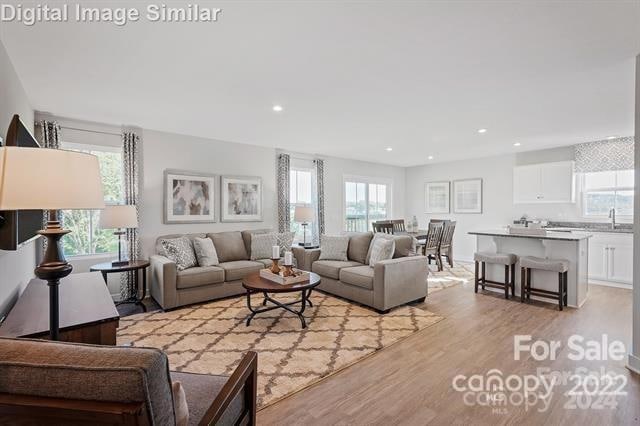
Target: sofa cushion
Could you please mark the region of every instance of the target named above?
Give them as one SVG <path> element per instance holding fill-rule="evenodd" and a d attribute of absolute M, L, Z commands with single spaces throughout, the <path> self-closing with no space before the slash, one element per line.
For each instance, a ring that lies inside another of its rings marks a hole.
<path fill-rule="evenodd" d="M 256 229 L 254 230 L 246 230 L 241 232 L 242 237 L 245 247 L 246 251 L 249 256 L 251 255 L 251 239 L 252 235 L 257 234 L 261 234 L 270 233 L 274 232 L 270 229 Z"/>
<path fill-rule="evenodd" d="M 413 237 L 408 235 L 394 235 L 382 233 L 375 233 L 371 241 L 366 258 L 366 263 L 370 263 L 371 249 L 376 239 L 380 238 L 389 239 L 393 239 L 395 242 L 395 249 L 393 258 L 397 258 L 411 256 L 415 255 L 416 253 L 417 240 Z"/>
<path fill-rule="evenodd" d="M 215 266 L 219 264 L 219 260 L 213 242 L 210 238 L 201 238 L 197 237 L 192 240 L 194 250 L 197 260 L 199 266 Z"/>
<path fill-rule="evenodd" d="M 368 289 L 373 289 L 374 269 L 366 265 L 363 266 L 351 267 L 341 269 L 339 275 L 340 281 L 344 283 L 349 284 Z"/>
<path fill-rule="evenodd" d="M 212 239 L 218 255 L 218 258 L 221 263 L 226 262 L 244 260 L 249 260 L 249 256 L 245 247 L 242 235 L 239 231 L 230 232 L 210 233 L 206 235 Z"/>
<path fill-rule="evenodd" d="M 395 239 L 386 239 L 378 238 L 372 245 L 370 257 L 369 262 L 369 267 L 374 267 L 376 263 L 385 260 L 392 259 L 394 254 L 395 248 Z"/>
<path fill-rule="evenodd" d="M 321 235 L 320 248 L 321 251 L 319 260 L 325 260 L 348 261 L 347 253 L 348 249 L 349 239 L 348 235 Z"/>
<path fill-rule="evenodd" d="M 348 259 L 354 261 L 361 263 L 366 263 L 367 255 L 371 241 L 373 237 L 373 232 L 364 232 L 362 233 L 349 233 L 348 255 Z"/>
<path fill-rule="evenodd" d="M 180 289 L 190 288 L 219 283 L 225 282 L 225 274 L 223 269 L 217 266 L 209 266 L 205 267 L 195 267 L 180 271 L 178 271 L 176 279 L 176 287 Z"/>
<path fill-rule="evenodd" d="M 253 272 L 258 272 L 259 270 L 264 268 L 264 264 L 260 262 L 254 261 L 242 260 L 237 261 L 232 261 L 228 262 L 220 263 L 219 267 L 225 270 L 225 280 L 228 282 L 243 279 L 247 275 Z"/>
<path fill-rule="evenodd" d="M 270 258 L 272 254 L 272 248 L 277 245 L 277 239 L 275 233 L 267 233 L 263 234 L 255 234 L 251 236 L 250 260 L 255 260 L 267 258 Z"/>
<path fill-rule="evenodd" d="M 165 256 L 175 263 L 178 271 L 180 271 L 197 266 L 197 261 L 191 240 L 186 237 L 178 237 L 180 238 L 162 240 L 161 244 L 164 250 Z"/>
<path fill-rule="evenodd" d="M 175 424 L 175 420 L 167 355 L 158 349 L 127 347 L 87 345 L 40 340 L 0 338 L 0 393 L 6 393 L 55 398 L 119 402 L 144 402 L 152 424 L 163 425 Z"/>
<path fill-rule="evenodd" d="M 351 261 L 320 260 L 313 262 L 312 267 L 312 271 L 322 276 L 338 280 L 340 276 L 340 270 L 343 268 L 353 267 L 358 266 L 362 266 L 362 264 L 357 262 Z"/>
<path fill-rule="evenodd" d="M 171 372 L 171 379 L 175 381 L 178 380 L 184 389 L 189 410 L 189 425 L 198 425 L 214 399 L 220 392 L 229 378 L 225 376 L 199 374 L 195 373 Z M 245 410 L 244 392 L 238 392 L 231 401 L 230 405 L 216 424 L 224 425 L 233 424 L 237 424 L 241 416 Z"/>

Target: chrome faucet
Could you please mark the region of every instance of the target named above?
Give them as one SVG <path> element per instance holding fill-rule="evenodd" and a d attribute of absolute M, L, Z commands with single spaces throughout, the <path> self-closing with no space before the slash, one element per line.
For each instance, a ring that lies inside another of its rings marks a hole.
<path fill-rule="evenodd" d="M 612 220 L 611 225 L 611 229 L 615 230 L 616 228 L 616 210 L 615 208 L 611 208 L 609 211 L 609 215 L 608 217 Z"/>

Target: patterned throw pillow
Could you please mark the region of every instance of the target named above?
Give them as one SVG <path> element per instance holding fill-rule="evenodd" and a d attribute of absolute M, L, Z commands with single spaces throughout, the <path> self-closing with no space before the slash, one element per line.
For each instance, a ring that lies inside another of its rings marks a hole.
<path fill-rule="evenodd" d="M 349 241 L 349 236 L 336 236 L 322 235 L 321 240 L 320 255 L 319 260 L 327 260 L 348 261 L 347 252 Z"/>
<path fill-rule="evenodd" d="M 164 250 L 166 257 L 173 261 L 176 265 L 179 271 L 193 267 L 197 265 L 196 257 L 190 240 L 186 237 L 179 237 L 181 238 L 168 239 L 162 240 L 161 244 Z"/>
<path fill-rule="evenodd" d="M 369 266 L 372 267 L 377 263 L 384 260 L 392 259 L 395 249 L 395 241 L 391 239 L 378 238 L 374 243 L 371 250 L 371 254 L 369 262 Z"/>
<path fill-rule="evenodd" d="M 193 246 L 197 260 L 199 266 L 215 266 L 219 265 L 219 261 L 218 257 L 213 241 L 209 238 L 202 238 L 196 237 L 193 241 Z"/>
<path fill-rule="evenodd" d="M 291 251 L 295 234 L 294 232 L 284 232 L 275 234 L 277 242 L 276 243 L 280 248 L 280 256 L 284 258 L 284 253 L 287 251 Z"/>
<path fill-rule="evenodd" d="M 276 234 L 272 233 L 266 233 L 264 234 L 252 234 L 251 239 L 251 253 L 250 260 L 268 259 L 272 257 L 272 248 L 274 245 L 278 245 L 277 242 Z"/>

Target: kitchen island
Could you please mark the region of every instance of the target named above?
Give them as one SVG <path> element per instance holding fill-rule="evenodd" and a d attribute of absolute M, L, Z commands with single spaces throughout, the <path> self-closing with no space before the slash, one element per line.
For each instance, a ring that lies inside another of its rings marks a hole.
<path fill-rule="evenodd" d="M 477 236 L 476 251 L 510 253 L 517 255 L 518 257 L 531 256 L 554 259 L 563 259 L 569 262 L 567 290 L 568 294 L 568 306 L 578 308 L 584 304 L 588 295 L 588 240 L 592 234 L 584 232 L 548 232 L 544 235 L 529 235 L 511 234 L 507 229 L 495 229 L 497 230 L 475 231 L 468 233 Z M 552 291 L 557 291 L 558 285 L 558 274 L 546 271 L 532 270 L 532 285 L 537 288 Z M 487 264 L 487 279 L 499 281 L 504 281 L 504 269 L 500 266 Z M 521 288 L 520 277 L 520 265 L 518 261 L 516 275 L 515 293 L 519 300 Z M 550 299 L 539 299 L 547 301 L 553 303 Z"/>

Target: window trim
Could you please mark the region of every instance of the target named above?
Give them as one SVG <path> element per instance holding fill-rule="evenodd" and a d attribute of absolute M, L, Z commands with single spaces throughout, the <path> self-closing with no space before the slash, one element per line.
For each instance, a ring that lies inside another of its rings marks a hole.
<path fill-rule="evenodd" d="M 634 187 L 597 187 L 586 189 L 586 173 L 581 173 L 581 193 L 580 202 L 581 200 L 580 212 L 583 219 L 591 220 L 608 219 L 608 214 L 601 215 L 587 214 L 587 195 L 592 192 L 614 192 L 614 198 L 616 193 L 622 191 L 634 191 Z M 633 215 L 624 215 L 616 213 L 616 218 L 625 221 L 633 221 Z M 617 172 L 616 170 L 612 170 L 609 172 Z"/>
<path fill-rule="evenodd" d="M 342 188 L 342 231 L 346 232 L 347 228 L 346 199 L 346 182 L 365 183 L 367 186 L 365 193 L 365 200 L 367 208 L 367 223 L 368 221 L 369 189 L 369 184 L 386 185 L 387 201 L 388 209 L 387 207 L 386 219 L 393 217 L 393 180 L 389 178 L 373 177 L 353 175 L 343 175 Z"/>
<path fill-rule="evenodd" d="M 63 140 L 61 143 L 61 149 L 78 150 L 86 152 L 87 151 L 99 151 L 111 153 L 122 153 L 122 147 L 118 146 L 93 144 L 85 144 L 74 142 L 67 142 Z M 65 255 L 68 260 L 78 260 L 94 258 L 98 259 L 103 258 L 110 258 L 117 255 L 118 251 L 112 251 L 114 252 L 94 253 L 88 253 Z M 123 199 L 117 201 L 105 200 L 105 206 L 117 205 L 125 203 Z M 93 211 L 100 210 L 102 209 L 88 209 L 82 211 Z M 90 229 L 92 229 L 92 216 L 90 216 Z M 93 238 L 93 234 L 89 236 L 90 242 Z M 124 163 L 123 161 L 122 167 L 124 167 Z"/>

